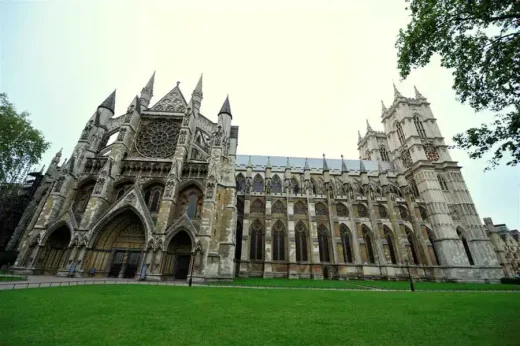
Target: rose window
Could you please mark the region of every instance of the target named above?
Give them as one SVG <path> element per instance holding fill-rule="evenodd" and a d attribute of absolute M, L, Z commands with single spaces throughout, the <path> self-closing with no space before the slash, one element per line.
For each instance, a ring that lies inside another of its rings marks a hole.
<path fill-rule="evenodd" d="M 144 125 L 140 131 L 136 143 L 136 150 L 142 155 L 148 157 L 163 158 L 170 157 L 174 154 L 179 132 L 179 124 L 172 121 L 157 121 Z"/>

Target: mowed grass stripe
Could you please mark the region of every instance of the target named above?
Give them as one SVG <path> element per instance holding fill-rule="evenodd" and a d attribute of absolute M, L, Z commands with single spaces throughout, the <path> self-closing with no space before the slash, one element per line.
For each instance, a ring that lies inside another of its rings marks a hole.
<path fill-rule="evenodd" d="M 517 345 L 520 316 L 520 300 L 514 295 L 470 293 L 435 293 L 287 290 L 258 290 L 227 288 L 118 285 L 88 286 L 34 289 L 15 291 L 0 291 L 0 345 L 290 345 L 463 345 Z"/>

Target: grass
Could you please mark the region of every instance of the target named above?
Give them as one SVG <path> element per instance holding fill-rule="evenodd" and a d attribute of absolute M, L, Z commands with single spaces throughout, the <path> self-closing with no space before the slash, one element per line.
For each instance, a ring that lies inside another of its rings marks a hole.
<path fill-rule="evenodd" d="M 520 302 L 518 294 L 464 293 L 329 291 L 253 289 L 122 285 L 87 286 L 0 291 L 0 345 L 284 345 L 492 345 L 518 345 L 518 329 Z"/>
<path fill-rule="evenodd" d="M 225 285 L 248 286 L 294 287 L 327 288 L 362 289 L 370 289 L 375 288 L 399 290 L 410 290 L 409 282 L 405 281 L 373 281 L 351 280 L 340 281 L 336 280 L 322 280 L 300 279 L 295 280 L 279 279 L 247 278 L 246 279 L 238 278 L 231 282 L 222 282 L 217 284 Z M 418 291 L 423 290 L 444 290 L 449 291 L 486 290 L 499 291 L 503 290 L 512 291 L 520 291 L 520 285 L 510 284 L 490 284 L 468 283 L 447 283 L 425 282 L 414 282 L 415 289 Z"/>
<path fill-rule="evenodd" d="M 26 280 L 26 278 L 22 276 L 4 274 L 0 274 L 0 282 L 5 281 L 22 281 Z"/>

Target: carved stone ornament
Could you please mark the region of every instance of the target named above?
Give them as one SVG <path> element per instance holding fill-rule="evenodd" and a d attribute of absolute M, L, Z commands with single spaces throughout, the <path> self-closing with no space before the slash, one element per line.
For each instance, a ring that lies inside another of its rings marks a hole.
<path fill-rule="evenodd" d="M 412 159 L 409 151 L 407 150 L 405 150 L 401 152 L 401 159 L 404 167 L 407 168 L 411 167 L 412 165 Z"/>
<path fill-rule="evenodd" d="M 127 129 L 126 127 L 122 128 L 121 129 L 119 132 L 117 139 L 117 141 L 123 141 L 126 133 Z"/>
<path fill-rule="evenodd" d="M 181 130 L 179 136 L 179 144 L 185 144 L 186 140 L 187 134 L 186 130 Z"/>
<path fill-rule="evenodd" d="M 221 144 L 223 132 L 222 131 L 222 127 L 220 126 L 218 126 L 217 131 L 214 132 L 213 137 L 213 145 L 216 146 L 220 146 Z"/>
<path fill-rule="evenodd" d="M 103 177 L 99 177 L 96 183 L 96 185 L 94 191 L 95 194 L 100 194 L 104 185 L 106 179 Z"/>
<path fill-rule="evenodd" d="M 178 136 L 179 134 L 179 125 L 177 122 L 169 120 L 162 121 L 157 121 L 149 123 L 143 126 L 139 132 L 136 142 L 136 148 L 139 153 L 145 157 L 160 158 L 165 158 L 170 157 L 174 154 Z"/>
<path fill-rule="evenodd" d="M 425 154 L 428 160 L 433 161 L 437 161 L 441 158 L 440 157 L 439 153 L 436 147 L 431 143 L 428 143 L 424 145 L 424 148 Z"/>
<path fill-rule="evenodd" d="M 85 127 L 82 133 L 81 140 L 85 140 L 87 139 L 91 129 L 93 126 L 93 120 L 90 120 L 88 124 Z"/>
<path fill-rule="evenodd" d="M 54 192 L 60 192 L 61 188 L 63 184 L 65 177 L 62 175 L 57 178 L 54 189 Z"/>

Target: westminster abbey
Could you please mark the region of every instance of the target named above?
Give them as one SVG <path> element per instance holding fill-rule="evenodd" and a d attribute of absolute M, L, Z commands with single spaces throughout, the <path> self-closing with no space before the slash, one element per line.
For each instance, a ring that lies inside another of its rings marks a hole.
<path fill-rule="evenodd" d="M 178 84 L 155 103 L 151 103 L 155 74 L 129 105 L 125 114 L 115 115 L 115 92 L 97 107 L 85 126 L 69 159 L 61 162 L 61 152 L 57 153 L 45 174 L 25 224 L 18 229 L 19 247 L 15 270 L 22 273 L 81 276 L 132 278 L 144 280 L 184 280 L 190 276 L 196 281 L 229 280 L 238 277 L 337 279 L 368 278 L 403 279 L 411 272 L 416 279 L 460 281 L 497 281 L 503 273 L 492 244 L 482 224 L 458 165 L 451 158 L 427 99 L 416 90 L 413 98 L 405 97 L 394 87 L 394 99 L 389 107 L 382 106 L 381 119 L 384 131 L 376 131 L 367 123 L 366 134 L 358 139 L 359 159 L 305 158 L 238 154 L 239 127 L 234 126 L 229 98 L 225 99 L 215 124 L 199 112 L 203 98 L 202 76 L 187 102 Z"/>

